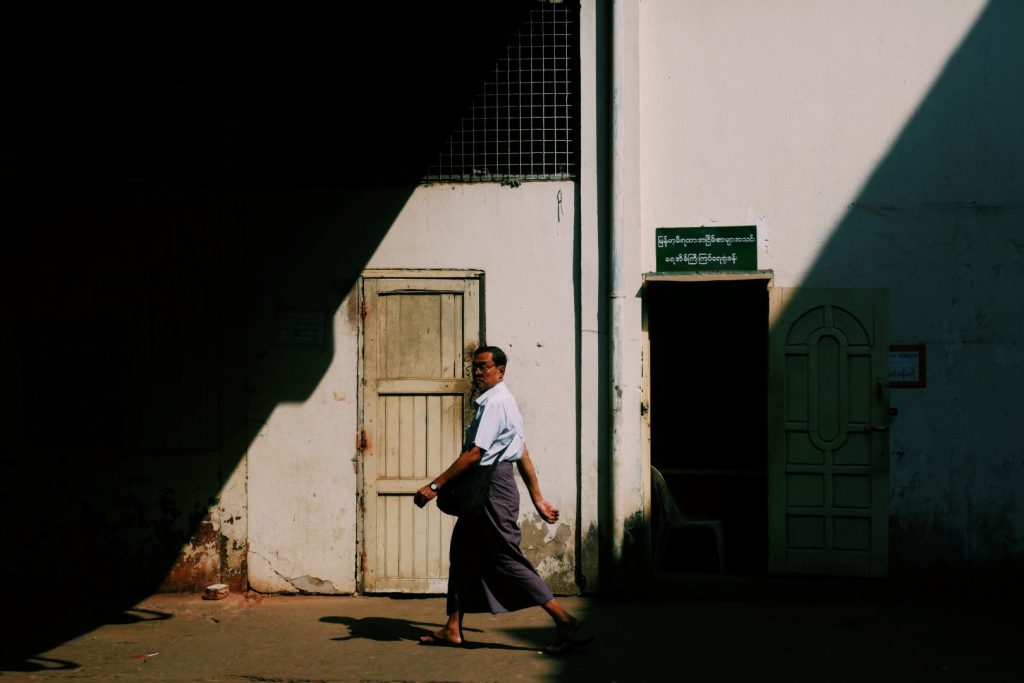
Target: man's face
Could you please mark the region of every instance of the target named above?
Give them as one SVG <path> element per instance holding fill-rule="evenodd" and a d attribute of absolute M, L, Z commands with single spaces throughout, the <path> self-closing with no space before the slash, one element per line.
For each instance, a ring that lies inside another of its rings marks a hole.
<path fill-rule="evenodd" d="M 473 364 L 473 380 L 476 387 L 481 393 L 495 386 L 503 380 L 505 366 L 496 366 L 493 361 L 491 352 L 483 352 L 475 356 Z"/>

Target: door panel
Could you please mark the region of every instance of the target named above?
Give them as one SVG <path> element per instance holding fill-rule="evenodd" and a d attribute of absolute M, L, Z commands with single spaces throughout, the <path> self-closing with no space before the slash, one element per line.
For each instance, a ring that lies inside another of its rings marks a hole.
<path fill-rule="evenodd" d="M 479 279 L 467 278 L 365 278 L 363 284 L 364 303 L 362 420 L 366 438 L 362 444 L 363 504 L 363 542 L 362 583 L 364 592 L 445 593 L 448 573 L 447 550 L 455 520 L 431 505 L 419 510 L 411 500 L 417 489 L 442 472 L 459 453 L 462 435 L 469 413 L 472 385 L 470 375 L 471 354 L 480 341 Z"/>
<path fill-rule="evenodd" d="M 773 289 L 771 305 L 770 386 L 769 523 L 770 567 L 771 571 L 860 576 L 877 576 L 886 574 L 888 558 L 888 443 L 887 439 L 888 293 L 884 290 L 797 289 Z"/>

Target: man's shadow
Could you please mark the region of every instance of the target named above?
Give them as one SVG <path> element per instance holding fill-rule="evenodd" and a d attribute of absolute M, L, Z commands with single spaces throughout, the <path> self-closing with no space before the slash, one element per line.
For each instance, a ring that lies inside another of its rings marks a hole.
<path fill-rule="evenodd" d="M 420 637 L 434 633 L 442 624 L 412 622 L 407 620 L 382 617 L 355 618 L 343 616 L 327 616 L 319 619 L 323 623 L 340 624 L 346 626 L 349 632 L 346 636 L 332 638 L 333 641 L 346 641 L 356 639 L 367 639 L 381 641 L 418 641 Z M 467 638 L 461 649 L 471 649 L 536 650 L 536 647 L 516 646 L 499 643 L 479 642 Z M 475 633 L 482 633 L 482 629 L 464 628 L 464 632 Z"/>

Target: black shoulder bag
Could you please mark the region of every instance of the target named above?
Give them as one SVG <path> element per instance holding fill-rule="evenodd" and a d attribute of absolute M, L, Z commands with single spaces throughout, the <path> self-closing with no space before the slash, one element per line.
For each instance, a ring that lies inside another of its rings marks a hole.
<path fill-rule="evenodd" d="M 439 509 L 446 514 L 457 516 L 468 514 L 483 509 L 487 502 L 495 465 L 483 466 L 477 464 L 440 488 L 436 500 Z"/>

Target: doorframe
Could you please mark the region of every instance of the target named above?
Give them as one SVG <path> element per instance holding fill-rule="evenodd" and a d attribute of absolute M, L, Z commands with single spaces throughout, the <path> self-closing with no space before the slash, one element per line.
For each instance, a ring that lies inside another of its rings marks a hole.
<path fill-rule="evenodd" d="M 753 271 L 681 273 L 651 272 L 643 274 L 641 322 L 642 326 L 642 379 L 641 414 L 641 442 L 643 502 L 643 517 L 644 539 L 649 572 L 654 573 L 651 517 L 652 513 L 652 499 L 650 469 L 651 465 L 651 392 L 650 388 L 651 366 L 650 340 L 648 322 L 649 311 L 646 289 L 648 283 L 659 282 L 712 282 L 761 280 L 765 282 L 768 297 L 768 326 L 772 319 L 771 303 L 772 299 L 771 293 L 775 285 L 775 275 L 773 270 L 757 270 Z M 765 452 L 766 464 L 769 453 Z"/>
<path fill-rule="evenodd" d="M 364 453 L 366 441 L 364 406 L 366 401 L 364 380 L 365 376 L 364 356 L 366 305 L 364 282 L 368 279 L 390 280 L 397 279 L 456 279 L 460 280 L 475 279 L 479 281 L 479 309 L 480 345 L 486 344 L 485 303 L 485 272 L 479 269 L 376 268 L 362 270 L 358 279 L 358 304 L 359 318 L 357 338 L 357 432 L 355 436 L 356 446 L 356 507 L 355 534 L 356 542 L 355 565 L 356 595 L 365 593 L 366 546 L 365 531 L 365 508 Z"/>

